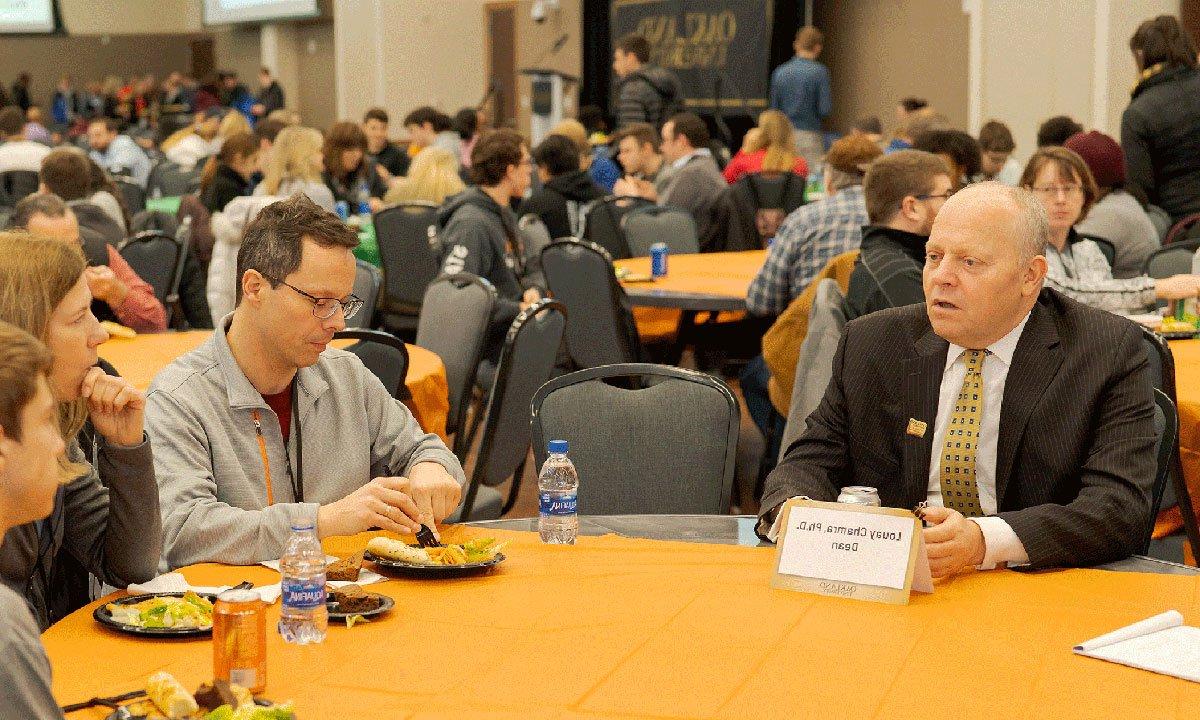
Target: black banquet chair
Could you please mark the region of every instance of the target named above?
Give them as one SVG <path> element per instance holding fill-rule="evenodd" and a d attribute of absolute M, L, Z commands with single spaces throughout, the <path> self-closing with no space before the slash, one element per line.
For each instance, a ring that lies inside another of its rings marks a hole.
<path fill-rule="evenodd" d="M 358 341 L 344 349 L 359 357 L 367 368 L 377 376 L 394 399 L 406 400 L 408 395 L 405 383 L 409 364 L 409 357 L 406 345 L 393 335 L 379 330 L 363 329 L 347 329 L 334 334 L 334 340 L 350 339 Z"/>
<path fill-rule="evenodd" d="M 567 318 L 565 308 L 553 299 L 543 299 L 522 311 L 514 321 L 507 334 L 497 368 L 497 376 L 488 401 L 478 456 L 466 490 L 461 509 L 451 521 L 496 519 L 511 509 L 517 497 L 530 446 L 530 408 L 534 394 L 552 375 Z M 512 478 L 507 498 L 502 501 L 497 486 Z"/>
<path fill-rule="evenodd" d="M 402 337 L 411 338 L 415 333 L 425 289 L 439 275 L 440 249 L 437 233 L 437 206 L 431 203 L 411 202 L 384 209 L 373 215 L 373 221 L 382 267 L 384 282 L 379 308 L 383 327 Z"/>
<path fill-rule="evenodd" d="M 570 457 L 585 482 L 579 483 L 578 500 L 581 512 L 593 515 L 638 514 L 721 514 L 728 511 L 736 461 L 740 414 L 736 398 L 722 381 L 704 373 L 662 365 L 634 363 L 593 368 L 558 377 L 542 386 L 533 397 L 532 416 L 534 455 L 539 468 L 547 457 L 546 444 L 551 439 L 568 440 Z"/>

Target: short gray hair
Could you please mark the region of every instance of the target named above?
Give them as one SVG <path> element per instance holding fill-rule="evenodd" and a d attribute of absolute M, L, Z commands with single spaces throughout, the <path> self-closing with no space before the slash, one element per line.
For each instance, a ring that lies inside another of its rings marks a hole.
<path fill-rule="evenodd" d="M 1033 192 L 1024 188 L 1014 187 L 995 181 L 987 181 L 969 185 L 955 195 L 983 195 L 989 198 L 1001 196 L 1017 211 L 1013 229 L 1023 262 L 1045 254 L 1050 236 L 1049 218 L 1044 206 Z"/>
<path fill-rule="evenodd" d="M 49 193 L 35 193 L 24 198 L 17 203 L 9 220 L 9 228 L 27 228 L 29 222 L 32 217 L 39 214 L 52 218 L 64 217 L 70 209 L 59 196 Z"/>

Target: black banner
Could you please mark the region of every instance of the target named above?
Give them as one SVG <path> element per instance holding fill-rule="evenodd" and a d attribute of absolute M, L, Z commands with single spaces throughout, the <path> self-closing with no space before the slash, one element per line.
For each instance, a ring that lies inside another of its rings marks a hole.
<path fill-rule="evenodd" d="M 756 114 L 767 107 L 769 88 L 769 64 L 773 7 L 773 0 L 613 0 L 611 18 L 613 44 L 628 34 L 643 35 L 651 45 L 651 63 L 669 69 L 679 76 L 686 108 L 701 113 L 715 110 L 718 81 L 720 86 L 721 106 L 726 112 Z"/>

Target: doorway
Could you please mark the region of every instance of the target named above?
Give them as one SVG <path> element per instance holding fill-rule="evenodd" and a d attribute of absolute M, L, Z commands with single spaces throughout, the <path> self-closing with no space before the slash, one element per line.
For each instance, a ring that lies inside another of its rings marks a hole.
<path fill-rule="evenodd" d="M 485 5 L 485 33 L 488 88 L 490 101 L 484 109 L 490 116 L 494 127 L 515 127 L 517 118 L 516 29 L 516 16 L 517 6 L 515 2 L 495 2 Z"/>

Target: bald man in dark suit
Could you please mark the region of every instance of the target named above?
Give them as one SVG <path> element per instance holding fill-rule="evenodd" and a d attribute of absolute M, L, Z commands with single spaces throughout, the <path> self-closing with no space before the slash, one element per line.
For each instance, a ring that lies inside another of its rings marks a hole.
<path fill-rule="evenodd" d="M 1088 566 L 1134 554 L 1148 526 L 1156 444 L 1148 364 L 1139 328 L 1124 318 L 1087 307 L 1042 287 L 1047 265 L 1043 254 L 1049 231 L 1045 212 L 1030 192 L 984 182 L 957 193 L 941 209 L 928 242 L 923 281 L 926 303 L 870 314 L 847 324 L 833 362 L 833 376 L 822 402 L 765 485 L 761 533 L 787 498 L 801 495 L 832 502 L 844 485 L 875 486 L 884 506 L 910 508 L 927 501 L 925 540 L 934 577 L 945 577 L 966 568 Z"/>

